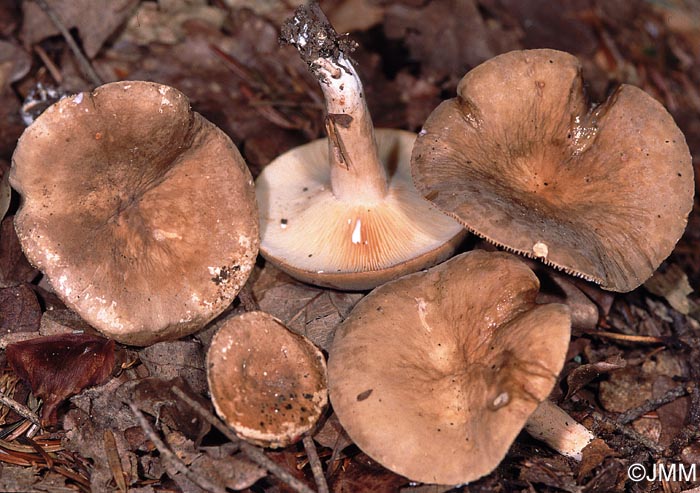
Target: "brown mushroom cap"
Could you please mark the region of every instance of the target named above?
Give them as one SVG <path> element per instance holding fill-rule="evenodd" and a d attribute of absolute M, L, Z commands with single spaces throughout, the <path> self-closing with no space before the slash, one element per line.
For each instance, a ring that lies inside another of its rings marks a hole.
<path fill-rule="evenodd" d="M 22 194 L 22 205 L 14 223 L 27 258 L 42 271 L 63 301 L 104 334 L 126 344 L 146 345 L 165 339 L 174 339 L 196 331 L 228 306 L 248 277 L 256 257 L 259 243 L 256 206 L 252 178 L 238 150 L 226 135 L 200 115 L 191 111 L 186 97 L 174 88 L 149 82 L 128 81 L 108 84 L 60 101 L 45 111 L 23 134 L 13 156 L 10 184 Z"/>
<path fill-rule="evenodd" d="M 458 86 L 458 97 L 442 103 L 430 116 L 413 149 L 412 172 L 416 187 L 439 208 L 457 219 L 470 230 L 496 244 L 547 263 L 597 283 L 608 290 L 630 291 L 647 279 L 672 250 L 684 230 L 693 202 L 693 176 L 690 154 L 683 135 L 665 108 L 644 91 L 624 84 L 601 105 L 590 108 L 583 95 L 580 64 L 574 56 L 558 51 L 544 49 L 512 52 L 491 59 L 466 74 Z"/>
<path fill-rule="evenodd" d="M 218 414 L 241 437 L 256 444 L 268 447 L 283 447 L 295 442 L 316 424 L 328 402 L 326 366 L 322 352 L 307 339 L 288 330 L 281 321 L 264 312 L 249 312 L 230 319 L 223 324 L 212 340 L 207 356 L 207 375 L 213 403 Z"/>
<path fill-rule="evenodd" d="M 387 281 L 441 261 L 450 256 L 465 234 L 463 227 L 451 218 L 437 211 L 416 192 L 410 176 L 410 153 L 416 134 L 398 130 L 375 129 L 379 156 L 386 166 L 388 178 L 388 191 L 384 200 L 372 203 L 350 203 L 336 198 L 331 189 L 327 139 L 320 139 L 287 152 L 268 165 L 256 180 L 257 195 L 260 206 L 261 252 L 265 258 L 297 279 L 318 285 L 340 289 L 368 289 Z"/>
<path fill-rule="evenodd" d="M 337 329 L 331 350 L 328 367 L 331 402 L 344 428 L 359 447 L 384 466 L 415 481 L 445 484 L 457 484 L 474 480 L 492 471 L 502 459 L 530 415 L 549 394 L 564 363 L 570 336 L 570 320 L 567 308 L 558 304 L 536 305 L 535 300 L 540 285 L 536 277 L 518 258 L 504 252 L 488 253 L 477 250 L 460 255 L 427 271 L 406 276 L 377 288 L 359 302 L 348 317 Z"/>

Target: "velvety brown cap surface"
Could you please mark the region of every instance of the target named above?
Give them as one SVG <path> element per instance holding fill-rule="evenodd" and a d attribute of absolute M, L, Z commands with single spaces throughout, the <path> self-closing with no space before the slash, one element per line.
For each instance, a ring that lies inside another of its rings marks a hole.
<path fill-rule="evenodd" d="M 283 447 L 295 442 L 316 424 L 328 402 L 326 366 L 322 352 L 307 339 L 291 332 L 279 320 L 264 312 L 251 312 L 231 318 L 223 325 L 213 339 L 207 355 L 207 373 L 213 403 L 220 417 L 243 438 L 257 444 L 268 447 Z"/>
<path fill-rule="evenodd" d="M 247 278 L 255 260 L 259 243 L 256 205 L 252 178 L 238 150 L 224 133 L 189 108 L 188 98 L 174 88 L 149 82 L 128 81 L 103 85 L 94 91 L 63 99 L 45 111 L 23 134 L 14 153 L 10 184 L 22 194 L 22 205 L 15 219 L 16 230 L 28 259 L 45 273 L 57 294 L 84 319 L 110 337 L 128 344 L 147 345 L 160 340 L 177 338 L 196 331 L 229 305 Z"/>
<path fill-rule="evenodd" d="M 467 228 L 494 243 L 521 254 L 537 258 L 615 291 L 630 291 L 645 281 L 669 254 L 684 231 L 693 200 L 694 187 L 690 153 L 681 132 L 663 106 L 640 89 L 624 84 L 601 105 L 591 109 L 583 95 L 580 63 L 570 54 L 552 50 L 532 50 L 507 53 L 488 61 L 466 74 L 458 86 L 458 97 L 443 103 L 429 116 L 412 154 L 412 173 L 417 189 L 439 208 L 462 222 Z"/>
<path fill-rule="evenodd" d="M 548 396 L 563 365 L 570 338 L 570 320 L 567 307 L 557 304 L 535 305 L 539 284 L 535 274 L 511 254 L 472 251 L 458 256 L 425 272 L 412 274 L 379 287 L 363 298 L 338 328 L 331 348 L 328 368 L 331 402 L 344 428 L 359 447 L 384 466 L 415 481 L 444 484 L 457 484 L 474 480 L 492 471 L 499 463 L 537 405 Z"/>
<path fill-rule="evenodd" d="M 337 199 L 331 189 L 327 139 L 321 139 L 287 152 L 267 166 L 255 182 L 260 206 L 261 252 L 264 257 L 291 275 L 306 282 L 338 289 L 368 289 L 407 273 L 432 265 L 449 257 L 465 235 L 464 228 L 456 221 L 434 208 L 417 193 L 410 177 L 410 156 L 415 134 L 398 130 L 375 129 L 379 155 L 386 166 L 389 178 L 388 191 L 384 200 L 369 204 L 350 204 Z"/>

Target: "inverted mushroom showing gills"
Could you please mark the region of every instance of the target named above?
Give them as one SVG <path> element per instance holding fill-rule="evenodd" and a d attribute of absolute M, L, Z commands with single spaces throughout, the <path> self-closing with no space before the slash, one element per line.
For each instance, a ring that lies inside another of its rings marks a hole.
<path fill-rule="evenodd" d="M 322 352 L 307 339 L 288 330 L 279 320 L 264 312 L 249 312 L 230 319 L 224 323 L 214 337 L 207 354 L 207 375 L 213 403 L 218 414 L 239 436 L 253 443 L 267 447 L 284 447 L 298 440 L 317 423 L 328 402 L 326 363 Z"/>
<path fill-rule="evenodd" d="M 149 82 L 116 82 L 62 100 L 47 109 L 23 134 L 14 153 L 10 181 L 23 197 L 21 207 L 15 219 L 16 230 L 28 259 L 43 272 L 60 298 L 88 322 L 108 336 L 126 344 L 147 345 L 161 340 L 178 338 L 200 329 L 229 305 L 247 279 L 256 257 L 259 243 L 257 213 L 252 178 L 237 148 L 221 130 L 190 109 L 188 99 L 174 88 Z"/>
<path fill-rule="evenodd" d="M 283 38 L 296 47 L 319 81 L 325 97 L 327 114 L 326 123 L 328 138 L 315 141 L 287 152 L 268 165 L 257 179 L 256 190 L 260 206 L 261 252 L 265 258 L 298 279 L 314 284 L 341 289 L 368 289 L 388 280 L 433 264 L 450 256 L 465 234 L 462 226 L 430 205 L 415 191 L 410 174 L 410 155 L 415 135 L 402 130 L 374 130 L 359 78 L 347 55 L 351 48 L 349 41 L 339 37 L 325 19 L 317 4 L 297 9 L 294 17 L 283 26 Z"/>
<path fill-rule="evenodd" d="M 428 118 L 412 153 L 412 173 L 417 189 L 436 206 L 464 224 L 470 230 L 496 244 L 534 258 L 601 285 L 605 289 L 622 292 L 632 290 L 645 281 L 672 250 L 684 230 L 693 202 L 694 185 L 691 157 L 683 135 L 663 106 L 642 90 L 622 84 L 603 104 L 591 107 L 584 98 L 580 63 L 570 54 L 544 49 L 510 52 L 491 59 L 466 74 L 459 84 L 457 98 L 443 102 Z"/>
<path fill-rule="evenodd" d="M 329 388 L 332 405 L 341 423 L 352 439 L 362 450 L 384 466 L 415 481 L 444 484 L 457 484 L 472 481 L 490 472 L 497 466 L 528 419 L 549 394 L 564 363 L 570 336 L 570 317 L 567 307 L 559 304 L 536 305 L 539 283 L 533 272 L 513 255 L 501 252 L 491 253 L 476 250 L 458 256 L 425 272 L 412 274 L 378 287 L 359 302 L 345 321 L 338 326 L 329 355 Z"/>

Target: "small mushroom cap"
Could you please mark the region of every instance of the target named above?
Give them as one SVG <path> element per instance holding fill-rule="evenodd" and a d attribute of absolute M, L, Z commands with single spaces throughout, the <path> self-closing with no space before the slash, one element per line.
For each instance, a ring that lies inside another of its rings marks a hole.
<path fill-rule="evenodd" d="M 308 283 L 339 289 L 355 290 L 368 289 L 387 281 L 436 263 L 449 257 L 467 233 L 459 223 L 435 209 L 416 192 L 410 176 L 410 154 L 416 134 L 398 130 L 375 129 L 379 158 L 386 164 L 389 183 L 386 199 L 374 204 L 349 203 L 336 199 L 331 190 L 327 139 L 320 139 L 287 152 L 268 165 L 255 182 L 260 206 L 261 253 L 268 260 L 294 277 Z"/>
<path fill-rule="evenodd" d="M 322 352 L 307 339 L 288 330 L 281 321 L 264 312 L 249 312 L 230 319 L 223 324 L 212 340 L 207 356 L 207 375 L 213 403 L 218 414 L 240 437 L 259 445 L 267 447 L 284 447 L 295 442 L 305 433 L 315 426 L 328 402 L 326 364 Z"/>
<path fill-rule="evenodd" d="M 637 87 L 623 85 L 602 104 L 591 109 L 583 95 L 580 63 L 570 54 L 544 49 L 512 52 L 491 59 L 466 74 L 458 86 L 458 97 L 442 103 L 429 117 L 412 153 L 412 172 L 417 189 L 443 211 L 459 220 L 470 230 L 496 244 L 534 258 L 601 285 L 605 290 L 631 291 L 648 278 L 672 250 L 684 230 L 693 202 L 694 185 L 691 157 L 683 135 L 663 106 Z"/>
<path fill-rule="evenodd" d="M 570 319 L 568 309 L 560 304 L 536 305 L 535 300 L 539 286 L 536 276 L 517 258 L 504 252 L 488 253 L 478 250 L 459 255 L 427 271 L 409 275 L 377 288 L 359 302 L 348 317 L 337 329 L 330 353 L 328 370 L 331 401 L 341 423 L 352 439 L 361 449 L 384 466 L 415 481 L 444 484 L 457 484 L 472 481 L 492 471 L 503 458 L 530 415 L 549 394 L 563 365 L 570 338 Z"/>
<path fill-rule="evenodd" d="M 63 301 L 104 334 L 126 344 L 147 345 L 161 340 L 178 338 L 200 329 L 230 304 L 249 275 L 256 257 L 259 243 L 256 203 L 252 178 L 238 150 L 222 131 L 190 109 L 186 96 L 171 87 L 148 82 L 129 81 L 106 84 L 91 92 L 63 99 L 49 108 L 22 134 L 14 154 L 10 180 L 13 187 L 22 194 L 22 204 L 14 222 L 26 257 L 42 271 Z"/>

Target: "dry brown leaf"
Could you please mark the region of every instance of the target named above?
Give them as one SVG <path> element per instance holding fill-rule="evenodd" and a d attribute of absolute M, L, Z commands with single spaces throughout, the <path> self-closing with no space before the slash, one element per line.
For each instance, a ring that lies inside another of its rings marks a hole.
<path fill-rule="evenodd" d="M 307 285 L 295 280 L 267 263 L 256 278 L 252 288 L 254 296 L 258 302 L 260 309 L 269 313 L 282 321 L 292 331 L 308 338 L 315 344 L 327 351 L 332 340 L 336 325 L 346 317 L 354 305 L 364 296 L 360 293 L 349 293 L 318 288 Z"/>
<path fill-rule="evenodd" d="M 15 286 L 24 282 L 29 282 L 38 275 L 38 271 L 30 265 L 23 253 L 15 231 L 13 222 L 14 216 L 10 216 L 3 219 L 0 228 L 0 288 Z"/>
<path fill-rule="evenodd" d="M 22 284 L 18 286 L 0 289 L 0 333 L 5 334 L 15 332 L 36 332 L 39 328 L 41 316 L 41 308 L 34 292 L 27 284 Z"/>
<path fill-rule="evenodd" d="M 342 0 L 325 8 L 325 12 L 330 22 L 336 31 L 341 34 L 356 31 L 365 31 L 375 26 L 381 22 L 384 16 L 385 7 L 378 5 L 376 1 L 370 0 Z"/>
<path fill-rule="evenodd" d="M 313 436 L 314 440 L 322 446 L 339 451 L 352 444 L 352 441 L 342 427 L 335 413 L 333 413 L 327 418 L 323 424 Z"/>
<path fill-rule="evenodd" d="M 142 2 L 129 20 L 124 31 L 120 36 L 121 41 L 132 42 L 138 45 L 145 46 L 151 43 L 176 44 L 184 40 L 186 36 L 183 26 L 186 22 L 195 21 L 207 23 L 218 30 L 222 25 L 227 14 L 221 9 L 207 5 L 206 1 L 191 0 L 186 2 L 169 0 L 161 1 L 157 2 Z"/>
<path fill-rule="evenodd" d="M 585 447 L 582 452 L 582 458 L 577 476 L 580 479 L 586 476 L 603 462 L 605 458 L 617 455 L 615 451 L 610 448 L 602 439 L 596 438 Z"/>
<path fill-rule="evenodd" d="M 95 335 L 99 335 L 97 331 L 86 322 L 76 313 L 69 309 L 56 309 L 45 311 L 42 315 L 39 329 L 40 335 L 45 336 L 56 335 L 70 333 L 85 333 Z"/>
<path fill-rule="evenodd" d="M 232 9 L 250 9 L 258 15 L 266 18 L 272 21 L 278 26 L 291 15 L 296 7 L 305 3 L 305 0 L 287 0 L 283 1 L 277 0 L 223 0 L 226 5 Z"/>
<path fill-rule="evenodd" d="M 15 82 L 25 76 L 31 67 L 31 57 L 22 49 L 18 46 L 7 41 L 0 40 L 0 96 L 8 88 L 11 83 Z"/>
<path fill-rule="evenodd" d="M 626 367 L 627 363 L 621 356 L 617 355 L 605 360 L 594 363 L 581 365 L 569 373 L 566 378 L 568 389 L 565 399 L 568 399 L 586 385 L 602 374 L 620 369 Z"/>
<path fill-rule="evenodd" d="M 197 443 L 208 433 L 211 427 L 208 422 L 202 420 L 200 416 L 193 412 L 191 408 L 182 404 L 180 400 L 171 390 L 174 385 L 205 408 L 210 408 L 209 403 L 198 394 L 194 393 L 183 378 L 179 377 L 169 380 L 151 377 L 127 382 L 118 389 L 117 396 L 122 402 L 133 402 L 140 410 L 155 417 L 162 423 L 172 430 L 176 430 L 189 439 Z"/>
<path fill-rule="evenodd" d="M 546 47 L 570 52 L 579 55 L 591 55 L 599 43 L 594 30 L 590 23 L 586 21 L 585 15 L 592 6 L 587 0 L 569 0 L 565 2 L 559 2 L 556 9 L 546 0 L 483 0 L 479 3 L 503 22 L 516 23 L 522 31 L 520 42 L 522 48 L 539 48 Z"/>
<path fill-rule="evenodd" d="M 551 458 L 536 457 L 524 461 L 524 463 L 520 468 L 519 479 L 533 483 L 542 484 L 573 493 L 579 493 L 580 489 L 576 484 L 571 467 L 567 459 L 562 456 L 556 456 Z"/>
<path fill-rule="evenodd" d="M 641 405 L 652 397 L 652 380 L 637 366 L 625 368 L 610 374 L 607 380 L 600 383 L 599 396 L 602 406 L 608 411 L 621 413 Z"/>
<path fill-rule="evenodd" d="M 428 2 L 424 6 L 415 8 L 400 4 L 393 4 L 387 7 L 384 28 L 387 37 L 391 39 L 400 39 L 406 44 L 413 58 L 422 63 L 422 76 L 440 79 L 446 77 L 461 78 L 467 70 L 503 51 L 516 48 L 513 37 L 499 27 L 485 23 L 474 0 L 446 0 L 438 2 Z"/>
<path fill-rule="evenodd" d="M 41 492 L 64 493 L 75 493 L 75 489 L 74 485 L 67 486 L 67 478 L 55 472 L 40 471 L 38 468 L 20 467 L 12 467 L 8 465 L 0 465 L 0 491 L 7 492 Z"/>
<path fill-rule="evenodd" d="M 42 412 L 42 422 L 44 426 L 56 424 L 58 406 L 69 397 L 81 392 L 84 388 L 103 384 L 113 371 L 115 362 L 114 341 L 94 336 L 82 334 L 64 334 L 55 336 L 41 337 L 27 341 L 9 345 L 6 350 L 7 360 L 14 372 L 31 387 L 33 394 L 44 401 Z"/>
<path fill-rule="evenodd" d="M 132 14 L 132 9 L 138 4 L 138 0 L 46 0 L 67 29 L 77 28 L 85 52 L 89 58 L 93 58 L 99 51 L 103 44 Z M 48 37 L 60 34 L 60 32 L 36 3 L 30 0 L 23 0 L 22 5 L 23 13 L 22 38 L 28 50 L 32 45 Z"/>
<path fill-rule="evenodd" d="M 206 394 L 208 387 L 205 366 L 205 350 L 198 341 L 172 341 L 158 343 L 147 347 L 139 351 L 139 357 L 148 371 L 150 376 L 166 380 L 181 377 L 186 381 L 195 393 Z"/>
<path fill-rule="evenodd" d="M 344 467 L 336 469 L 335 473 L 329 478 L 329 485 L 332 491 L 339 493 L 352 493 L 364 491 L 370 491 L 374 493 L 393 493 L 403 486 L 408 485 L 409 480 L 386 469 L 363 453 L 359 453 L 353 457 L 351 461 Z"/>
<path fill-rule="evenodd" d="M 125 437 L 125 431 L 136 428 L 140 429 L 130 409 L 114 396 L 124 381 L 120 378 L 113 378 L 104 385 L 86 390 L 71 399 L 76 408 L 69 410 L 63 421 L 63 428 L 66 434 L 63 443 L 68 449 L 77 453 L 84 458 L 91 459 L 93 465 L 90 477 L 92 491 L 109 491 L 113 482 L 112 471 L 104 450 L 104 432 L 109 429 L 113 434 L 121 464 L 129 485 L 138 480 L 138 460 L 133 447 Z"/>
<path fill-rule="evenodd" d="M 693 303 L 687 296 L 695 291 L 690 285 L 687 276 L 679 266 L 671 263 L 665 271 L 658 271 L 648 280 L 644 283 L 644 287 L 654 294 L 665 298 L 672 307 L 681 313 L 686 315 L 690 313 Z"/>
<path fill-rule="evenodd" d="M 660 407 L 656 410 L 661 426 L 661 434 L 659 438 L 659 444 L 664 447 L 668 447 L 685 426 L 690 405 L 690 397 L 686 396 L 679 398 Z M 665 375 L 660 375 L 655 379 L 652 389 L 652 394 L 653 398 L 659 398 L 672 389 L 680 385 L 670 377 Z"/>
<path fill-rule="evenodd" d="M 176 455 L 196 474 L 207 479 L 222 488 L 229 488 L 235 490 L 241 490 L 251 486 L 260 479 L 267 475 L 267 471 L 251 462 L 241 453 L 227 445 L 197 449 L 193 442 L 180 433 L 172 431 L 166 434 L 166 441 Z M 199 493 L 204 491 L 181 474 L 175 474 L 171 477 L 180 487 L 185 492 Z"/>

